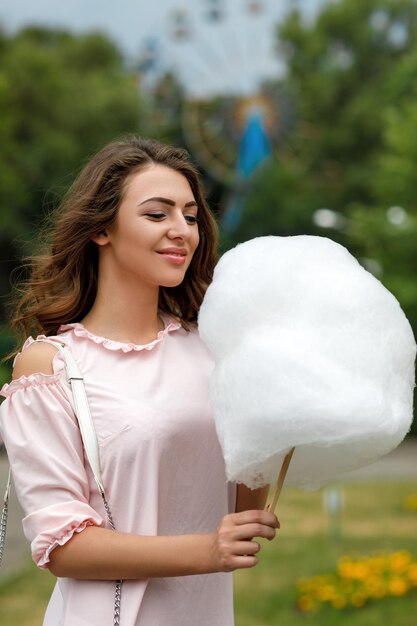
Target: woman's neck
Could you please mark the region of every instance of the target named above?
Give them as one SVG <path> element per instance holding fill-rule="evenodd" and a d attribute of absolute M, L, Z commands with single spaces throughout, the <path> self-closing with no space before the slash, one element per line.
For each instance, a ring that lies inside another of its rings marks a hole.
<path fill-rule="evenodd" d="M 94 334 L 118 341 L 140 345 L 148 343 L 156 338 L 159 331 L 164 329 L 164 324 L 158 313 L 158 305 L 159 291 L 157 287 L 139 289 L 122 283 L 117 285 L 99 284 L 97 294 L 93 306 L 81 322 L 85 328 Z"/>

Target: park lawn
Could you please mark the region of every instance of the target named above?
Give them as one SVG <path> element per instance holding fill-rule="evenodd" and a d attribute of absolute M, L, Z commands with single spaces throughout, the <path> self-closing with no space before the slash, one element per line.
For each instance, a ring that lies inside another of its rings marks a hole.
<path fill-rule="evenodd" d="M 296 608 L 296 593 L 295 584 L 298 578 L 334 571 L 337 560 L 342 555 L 365 556 L 382 551 L 409 550 L 417 559 L 417 512 L 405 511 L 403 504 L 406 496 L 417 491 L 417 481 L 400 482 L 352 483 L 344 486 L 345 505 L 342 517 L 340 537 L 328 533 L 328 521 L 322 507 L 322 492 L 308 493 L 290 488 L 284 490 L 279 505 L 279 515 L 282 527 L 275 542 L 263 541 L 259 564 L 256 568 L 235 573 L 235 604 L 236 626 L 365 626 L 382 626 L 393 623 L 397 626 L 417 626 L 417 592 L 398 598 L 385 598 L 359 609 L 338 610 L 327 609 L 313 615 L 302 614 Z M 54 582 L 49 572 L 40 572 L 31 564 L 21 573 L 0 582 L 0 625 L 5 626 L 39 626 Z"/>
<path fill-rule="evenodd" d="M 36 567 L 33 562 L 29 561 L 27 566 L 18 574 L 10 576 L 4 580 L 0 580 L 0 622 L 1 626 L 41 626 L 45 610 L 47 604 L 55 581 L 54 577 L 47 571 L 39 571 Z"/>
<path fill-rule="evenodd" d="M 417 591 L 398 598 L 384 598 L 359 609 L 349 609 L 339 610 L 327 608 L 315 614 L 303 614 L 296 607 L 296 582 L 298 578 L 334 572 L 338 558 L 345 555 L 358 557 L 380 552 L 407 550 L 417 559 L 417 513 L 404 510 L 404 498 L 417 490 L 417 480 L 413 482 L 355 483 L 344 486 L 345 504 L 342 516 L 340 536 L 329 532 L 329 524 L 322 505 L 323 493 L 307 493 L 293 489 L 285 490 L 277 507 L 282 527 L 275 542 L 261 541 L 262 548 L 257 568 L 235 572 L 235 604 L 236 626 L 378 626 L 384 626 L 391 623 L 397 626 L 417 626 Z"/>

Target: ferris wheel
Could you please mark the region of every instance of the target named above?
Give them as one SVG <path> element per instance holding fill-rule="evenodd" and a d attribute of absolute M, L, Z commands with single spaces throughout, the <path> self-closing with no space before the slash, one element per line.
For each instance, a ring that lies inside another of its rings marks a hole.
<path fill-rule="evenodd" d="M 158 24 L 158 34 L 144 42 L 141 65 L 143 87 L 151 92 L 164 72 L 170 72 L 177 77 L 186 95 L 182 109 L 181 122 L 186 143 L 193 156 L 212 177 L 230 188 L 234 197 L 229 204 L 229 220 L 232 228 L 238 217 L 242 191 L 258 167 L 271 153 L 275 145 L 282 141 L 291 124 L 292 106 L 285 94 L 278 86 L 279 79 L 285 71 L 276 51 L 276 26 L 296 4 L 296 0 L 284 0 L 279 3 L 273 0 L 191 0 L 171 10 L 164 22 Z"/>

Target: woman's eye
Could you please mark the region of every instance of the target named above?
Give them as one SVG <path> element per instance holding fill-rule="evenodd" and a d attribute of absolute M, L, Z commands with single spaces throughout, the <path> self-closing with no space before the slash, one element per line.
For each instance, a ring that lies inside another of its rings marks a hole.
<path fill-rule="evenodd" d="M 149 212 L 144 214 L 145 216 L 150 218 L 154 220 L 160 221 L 167 217 L 165 213 L 159 212 Z M 191 215 L 184 215 L 184 218 L 188 224 L 193 225 L 197 224 L 198 220 L 197 216 Z"/>
<path fill-rule="evenodd" d="M 145 216 L 155 219 L 161 219 L 165 217 L 165 214 L 163 213 L 146 213 Z"/>

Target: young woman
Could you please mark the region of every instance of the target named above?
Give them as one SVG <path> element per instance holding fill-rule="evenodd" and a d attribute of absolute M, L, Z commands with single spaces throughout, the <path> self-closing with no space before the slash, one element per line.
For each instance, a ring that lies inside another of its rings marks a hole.
<path fill-rule="evenodd" d="M 32 271 L 15 310 L 14 325 L 28 333 L 41 333 L 68 346 L 82 372 L 99 444 L 103 479 L 116 530 L 109 529 L 103 503 L 84 455 L 82 441 L 73 409 L 71 391 L 65 377 L 63 357 L 53 346 L 28 339 L 15 360 L 12 382 L 2 388 L 6 399 L 1 406 L 1 435 L 8 451 L 18 496 L 25 512 L 23 524 L 36 563 L 59 577 L 43 623 L 48 626 L 103 626 L 112 624 L 115 579 L 123 579 L 121 626 L 229 626 L 233 624 L 232 570 L 255 566 L 259 545 L 253 537 L 274 538 L 278 522 L 274 514 L 263 510 L 267 493 L 228 484 L 209 402 L 210 355 L 200 340 L 196 326 L 197 314 L 216 261 L 216 225 L 205 202 L 197 174 L 185 151 L 136 137 L 108 144 L 86 165 L 54 216 L 46 253 L 33 259 Z"/>

